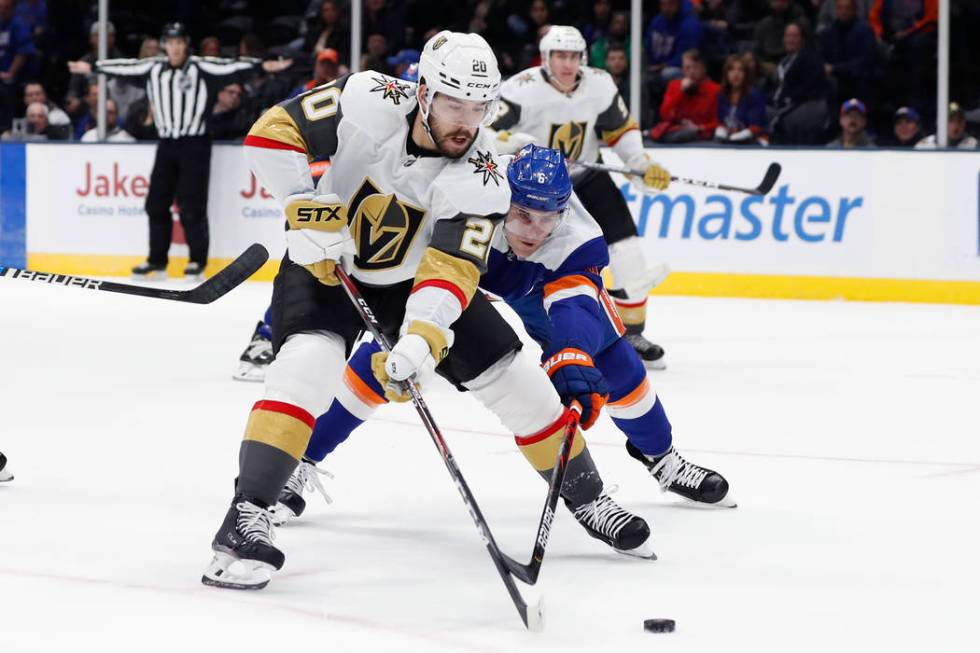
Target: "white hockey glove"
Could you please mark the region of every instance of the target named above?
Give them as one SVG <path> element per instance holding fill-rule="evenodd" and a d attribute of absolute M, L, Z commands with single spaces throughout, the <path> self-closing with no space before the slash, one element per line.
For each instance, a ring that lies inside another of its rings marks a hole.
<path fill-rule="evenodd" d="M 335 273 L 336 264 L 340 262 L 348 270 L 356 250 L 347 226 L 347 208 L 336 194 L 317 195 L 305 193 L 292 195 L 286 198 L 284 210 L 290 229 L 285 232 L 289 259 L 304 267 L 323 284 L 333 286 L 339 283 Z"/>
<path fill-rule="evenodd" d="M 528 144 L 534 143 L 535 139 L 532 135 L 521 132 L 497 131 L 496 142 L 498 153 L 503 155 L 510 154 L 515 154 Z"/>
<path fill-rule="evenodd" d="M 372 355 L 371 365 L 372 371 L 385 391 L 385 395 L 390 401 L 403 402 L 410 400 L 410 396 L 401 383 L 410 379 L 420 386 L 428 382 L 431 378 L 435 368 L 447 354 L 453 338 L 453 331 L 442 328 L 433 323 L 421 320 L 414 320 L 402 328 L 403 334 L 390 352 L 378 352 Z"/>
<path fill-rule="evenodd" d="M 670 174 L 667 170 L 651 159 L 646 152 L 640 152 L 626 161 L 627 167 L 644 171 L 643 177 L 628 175 L 629 181 L 638 192 L 644 193 L 652 191 L 664 191 L 670 184 Z"/>

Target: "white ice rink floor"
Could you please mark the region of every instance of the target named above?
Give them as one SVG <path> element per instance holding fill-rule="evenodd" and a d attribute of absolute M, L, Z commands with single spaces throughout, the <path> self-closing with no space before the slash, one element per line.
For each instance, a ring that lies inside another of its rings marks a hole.
<path fill-rule="evenodd" d="M 547 627 L 543 634 L 525 633 L 439 457 L 409 406 L 389 407 L 330 458 L 332 507 L 312 496 L 305 519 L 277 532 L 287 563 L 265 591 L 250 593 L 205 588 L 199 581 L 212 537 L 230 500 L 240 434 L 262 386 L 232 382 L 229 376 L 271 291 L 267 284 L 248 284 L 212 306 L 191 306 L 0 279 L 0 444 L 17 479 L 0 487 L 0 652 L 177 651 L 688 651 L 980 651 L 977 613 L 980 465 L 980 308 L 948 306 L 654 298 L 651 335 L 667 348 L 670 368 L 651 376 L 674 425 L 675 443 L 690 459 L 726 474 L 740 504 L 734 511 L 695 510 L 664 494 L 622 447 L 623 439 L 605 416 L 587 435 L 606 484 L 619 484 L 618 501 L 648 518 L 659 562 L 620 557 L 585 535 L 562 508 L 537 588 L 545 595 Z M 525 559 L 546 490 L 500 425 L 471 399 L 439 384 L 427 393 L 430 405 L 504 550 Z M 641 621 L 658 616 L 677 620 L 674 634 L 644 634 Z"/>

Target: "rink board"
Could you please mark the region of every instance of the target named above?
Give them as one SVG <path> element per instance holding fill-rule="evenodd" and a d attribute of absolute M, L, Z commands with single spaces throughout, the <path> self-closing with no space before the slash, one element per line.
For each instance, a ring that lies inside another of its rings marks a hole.
<path fill-rule="evenodd" d="M 656 293 L 721 296 L 912 301 L 980 304 L 980 152 L 926 152 L 754 149 L 682 148 L 650 150 L 673 174 L 755 187 L 770 162 L 780 162 L 784 173 L 769 196 L 762 198 L 675 185 L 661 195 L 638 195 L 619 175 L 613 175 L 629 204 L 651 260 L 669 263 L 674 272 Z M 4 191 L 0 207 L 0 261 L 46 271 L 92 275 L 123 275 L 146 255 L 147 224 L 144 203 L 153 159 L 154 145 L 3 144 L 0 183 Z M 212 272 L 256 241 L 265 244 L 276 261 L 284 249 L 282 211 L 248 171 L 238 145 L 216 145 L 212 154 L 210 203 Z M 178 275 L 187 257 L 182 232 L 177 226 L 171 256 L 171 272 Z M 269 280 L 275 275 L 276 263 L 269 263 L 255 278 Z"/>

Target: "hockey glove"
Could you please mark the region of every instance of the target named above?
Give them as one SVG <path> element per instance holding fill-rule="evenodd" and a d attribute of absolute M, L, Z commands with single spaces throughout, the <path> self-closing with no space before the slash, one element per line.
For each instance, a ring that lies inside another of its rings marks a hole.
<path fill-rule="evenodd" d="M 644 152 L 632 157 L 627 163 L 628 167 L 643 170 L 644 173 L 642 178 L 633 175 L 627 176 L 630 182 L 638 192 L 661 191 L 665 190 L 670 184 L 670 173 L 664 168 L 654 161 Z"/>
<path fill-rule="evenodd" d="M 335 273 L 335 267 L 338 262 L 349 265 L 355 253 L 354 243 L 347 226 L 347 209 L 336 194 L 316 195 L 307 193 L 292 195 L 286 198 L 284 209 L 290 229 L 285 233 L 289 258 L 304 267 L 323 284 L 333 286 L 339 283 Z"/>
<path fill-rule="evenodd" d="M 535 139 L 531 134 L 520 132 L 499 131 L 497 134 L 495 143 L 499 154 L 515 154 L 527 145 L 533 143 Z"/>
<path fill-rule="evenodd" d="M 545 359 L 542 366 L 551 379 L 553 384 L 563 403 L 567 406 L 578 404 L 581 411 L 580 425 L 584 429 L 590 428 L 596 421 L 609 396 L 609 389 L 601 372 L 594 367 L 591 356 L 581 350 L 568 347 L 561 350 Z"/>
<path fill-rule="evenodd" d="M 410 400 L 410 396 L 404 386 L 403 381 L 412 380 L 420 386 L 427 382 L 432 376 L 435 367 L 447 355 L 452 332 L 441 328 L 432 323 L 420 320 L 413 320 L 409 325 L 392 349 L 390 353 L 382 351 L 372 355 L 371 362 L 372 371 L 385 391 L 385 395 L 390 401 L 403 402 Z"/>

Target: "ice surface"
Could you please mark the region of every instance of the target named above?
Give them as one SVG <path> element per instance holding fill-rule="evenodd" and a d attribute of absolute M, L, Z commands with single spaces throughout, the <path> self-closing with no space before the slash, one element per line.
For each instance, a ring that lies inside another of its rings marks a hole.
<path fill-rule="evenodd" d="M 563 508 L 557 519 L 538 587 L 547 600 L 546 632 L 525 633 L 435 449 L 409 406 L 389 407 L 329 459 L 331 507 L 313 495 L 305 519 L 277 532 L 287 565 L 264 592 L 248 593 L 205 588 L 198 582 L 231 491 L 240 433 L 261 386 L 232 382 L 230 375 L 270 294 L 267 284 L 249 284 L 211 306 L 191 306 L 0 279 L 0 444 L 17 479 L 0 487 L 0 651 L 9 652 L 226 650 L 571 651 L 976 651 L 980 480 L 980 309 L 970 307 L 658 298 L 651 302 L 651 336 L 668 350 L 669 370 L 651 375 L 675 428 L 675 444 L 693 460 L 723 472 L 732 483 L 740 508 L 728 511 L 695 510 L 664 494 L 622 447 L 622 438 L 605 416 L 587 436 L 607 483 L 621 486 L 615 499 L 646 516 L 654 530 L 657 563 L 618 556 L 584 534 Z M 442 384 L 427 391 L 430 405 L 503 548 L 524 560 L 546 491 L 500 425 L 471 400 Z M 676 618 L 674 634 L 643 633 L 644 618 Z"/>

